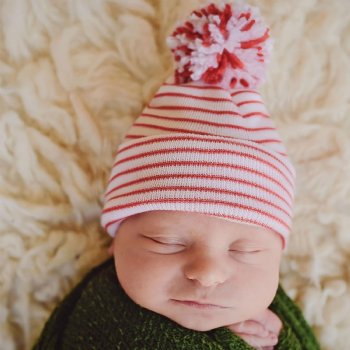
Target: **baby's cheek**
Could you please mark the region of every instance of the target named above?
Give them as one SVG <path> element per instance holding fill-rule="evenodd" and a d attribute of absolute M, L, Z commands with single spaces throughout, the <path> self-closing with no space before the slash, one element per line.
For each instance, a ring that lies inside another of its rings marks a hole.
<path fill-rule="evenodd" d="M 115 259 L 116 263 L 116 270 L 121 285 L 128 296 L 136 303 L 146 308 L 151 308 L 151 306 L 162 298 L 162 291 L 165 290 L 164 285 L 167 279 L 167 267 L 164 261 L 158 257 L 155 257 L 148 254 L 130 254 Z"/>
<path fill-rule="evenodd" d="M 239 278 L 236 278 L 234 284 L 240 286 L 240 299 L 245 301 L 245 310 L 246 308 L 248 318 L 254 317 L 256 313 L 261 312 L 269 306 L 274 298 L 278 287 L 279 276 L 278 272 L 278 268 L 267 268 L 266 265 L 263 269 L 258 265 L 241 265 Z"/>

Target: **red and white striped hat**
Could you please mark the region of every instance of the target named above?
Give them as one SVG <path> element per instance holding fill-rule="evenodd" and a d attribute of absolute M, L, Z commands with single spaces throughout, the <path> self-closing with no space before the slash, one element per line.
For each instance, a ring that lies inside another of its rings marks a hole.
<path fill-rule="evenodd" d="M 119 147 L 106 192 L 101 222 L 106 231 L 113 237 L 122 221 L 131 215 L 152 210 L 171 210 L 202 213 L 237 222 L 260 226 L 273 230 L 281 235 L 286 246 L 291 223 L 294 192 L 295 171 L 279 135 L 256 88 L 259 83 L 264 80 L 265 66 L 272 46 L 269 31 L 263 23 L 257 9 L 244 4 L 232 4 L 224 2 L 216 5 L 212 4 L 192 13 L 188 20 L 178 26 L 167 42 L 174 53 L 177 66 L 174 77 L 164 83 L 134 123 Z"/>

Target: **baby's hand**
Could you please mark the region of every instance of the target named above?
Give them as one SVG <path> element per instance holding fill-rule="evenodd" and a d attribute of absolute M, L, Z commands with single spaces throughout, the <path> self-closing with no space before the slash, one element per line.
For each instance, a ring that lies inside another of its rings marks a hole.
<path fill-rule="evenodd" d="M 282 323 L 278 316 L 270 310 L 266 309 L 262 314 L 249 320 L 226 326 L 245 341 L 254 348 L 258 350 L 273 350 L 275 345 L 278 343 L 278 336 L 282 328 Z"/>

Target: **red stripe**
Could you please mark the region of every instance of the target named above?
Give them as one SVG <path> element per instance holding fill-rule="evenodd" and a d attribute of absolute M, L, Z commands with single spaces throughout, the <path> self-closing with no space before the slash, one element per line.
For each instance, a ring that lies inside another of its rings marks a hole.
<path fill-rule="evenodd" d="M 175 132 L 189 133 L 197 135 L 217 136 L 217 134 L 213 134 L 204 132 L 200 132 L 189 129 L 176 128 L 172 128 L 158 125 L 154 124 L 142 123 L 134 123 L 133 125 L 135 126 L 144 127 L 152 129 L 156 129 L 161 130 Z M 269 143 L 273 142 L 278 143 L 283 143 L 279 140 L 267 139 L 265 140 L 250 140 L 248 141 L 259 143 Z M 221 135 L 224 137 L 234 138 L 231 136 L 227 136 Z"/>
<path fill-rule="evenodd" d="M 212 215 L 218 217 L 235 220 L 241 222 L 255 224 L 259 226 L 261 226 L 276 232 L 276 230 L 270 226 L 265 224 L 261 222 L 256 222 L 258 221 L 252 220 L 247 218 L 243 219 L 240 217 L 230 216 L 222 214 L 219 214 L 215 212 L 212 212 L 206 211 L 207 216 L 208 215 Z M 124 220 L 124 219 L 129 216 L 125 216 L 120 219 L 115 220 L 111 221 L 105 225 L 105 230 L 107 231 L 110 226 L 120 221 Z M 284 242 L 284 237 L 283 240 Z"/>
<path fill-rule="evenodd" d="M 270 118 L 271 117 L 267 114 L 260 112 L 253 112 L 251 113 L 250 113 L 243 115 L 243 118 L 247 118 L 257 116 L 266 118 Z"/>
<path fill-rule="evenodd" d="M 162 116 L 146 113 L 142 113 L 140 116 L 148 117 L 157 119 L 161 119 L 174 121 L 189 122 L 212 126 L 228 128 L 247 131 L 258 131 L 277 130 L 273 127 L 250 128 L 229 124 L 217 123 L 199 119 L 183 118 L 174 117 Z"/>
<path fill-rule="evenodd" d="M 196 107 L 180 106 L 171 106 L 173 105 L 165 106 L 155 106 L 147 105 L 147 108 L 159 110 L 169 110 L 188 111 L 194 111 L 219 115 L 223 115 L 224 114 L 228 115 L 241 116 L 238 112 L 235 112 L 231 110 L 226 110 L 228 111 L 222 110 L 214 110 Z"/>
<path fill-rule="evenodd" d="M 168 162 L 161 162 L 143 165 L 138 167 L 131 168 L 127 170 L 120 172 L 112 177 L 109 182 L 113 181 L 115 179 L 120 176 L 147 169 L 159 167 L 170 166 L 199 166 L 199 165 L 203 166 L 220 167 L 233 169 L 237 169 L 249 172 L 262 177 L 268 179 L 273 182 L 284 190 L 290 199 L 292 200 L 291 194 L 288 191 L 280 182 L 269 176 L 252 169 L 242 166 L 234 165 L 230 165 L 225 163 L 205 162 L 181 161 L 178 162 L 174 161 L 170 163 Z"/>
<path fill-rule="evenodd" d="M 223 88 L 216 86 L 198 85 L 181 84 L 167 83 L 163 83 L 164 86 L 172 86 L 177 87 L 182 89 L 183 88 L 189 88 L 211 90 L 224 90 Z"/>
<path fill-rule="evenodd" d="M 287 154 L 283 152 L 277 151 L 276 150 L 277 153 L 285 157 L 287 157 Z"/>
<path fill-rule="evenodd" d="M 231 93 L 231 97 L 233 97 L 239 94 L 244 93 L 254 93 L 260 96 L 259 92 L 255 90 L 241 90 L 233 93 Z"/>
<path fill-rule="evenodd" d="M 256 104 L 256 103 L 260 104 L 264 104 L 265 103 L 259 100 L 248 100 L 250 101 L 245 101 L 238 103 L 237 104 L 238 108 L 239 107 L 246 104 Z"/>
<path fill-rule="evenodd" d="M 280 143 L 281 145 L 282 141 L 281 140 L 271 139 L 266 139 L 264 140 L 254 140 L 254 142 L 259 143 Z"/>
<path fill-rule="evenodd" d="M 221 149 L 208 149 L 210 150 L 205 149 L 189 147 L 183 147 L 179 148 L 163 149 L 151 151 L 141 153 L 118 160 L 120 161 L 115 162 L 112 168 L 123 163 L 128 162 L 133 160 L 147 157 L 159 154 L 182 153 L 188 154 L 189 153 L 215 154 L 230 154 L 249 158 L 267 165 L 268 167 L 272 167 L 274 169 L 283 176 L 285 180 L 289 183 L 289 184 L 293 189 L 293 184 L 280 169 L 273 164 L 263 159 L 257 157 L 248 153 L 234 151 Z"/>
<path fill-rule="evenodd" d="M 139 205 L 157 203 L 157 204 L 164 203 L 196 203 L 215 204 L 226 205 L 230 207 L 237 207 L 251 211 L 256 212 L 272 219 L 278 222 L 289 230 L 289 226 L 285 222 L 279 218 L 271 214 L 267 213 L 255 208 L 253 208 L 250 206 L 245 206 L 237 203 L 233 203 L 225 201 L 215 200 L 204 200 L 196 198 L 197 199 L 183 199 L 172 198 L 168 199 L 158 199 L 152 200 L 148 199 L 143 201 L 138 201 L 126 204 L 115 206 L 108 208 L 104 209 L 102 213 L 104 214 L 109 212 L 123 209 L 137 206 Z"/>
<path fill-rule="evenodd" d="M 154 96 L 154 98 L 164 97 L 165 96 L 184 97 L 206 101 L 221 102 L 229 102 L 233 103 L 233 100 L 228 98 L 220 98 L 208 97 L 192 95 L 191 94 L 179 93 L 168 92 L 166 93 L 159 93 Z"/>
<path fill-rule="evenodd" d="M 145 145 L 150 144 L 167 141 L 180 141 L 185 140 L 194 141 L 217 142 L 233 145 L 238 145 L 242 146 L 259 151 L 264 154 L 272 158 L 281 164 L 287 171 L 292 177 L 294 177 L 290 169 L 279 159 L 272 154 L 267 152 L 266 151 L 252 145 L 247 144 L 243 142 L 238 142 L 238 141 L 221 138 L 202 139 L 197 137 L 188 135 L 180 136 L 170 136 L 162 137 L 155 139 L 147 140 L 132 144 L 133 145 L 126 146 L 118 151 L 119 154 L 129 149 L 136 147 L 141 147 Z"/>
<path fill-rule="evenodd" d="M 104 227 L 106 231 L 108 230 L 111 225 L 116 224 L 116 223 L 121 221 L 125 219 L 125 217 L 123 217 L 123 218 L 111 221 L 107 223 Z"/>
<path fill-rule="evenodd" d="M 239 192 L 235 191 L 228 190 L 210 187 L 197 187 L 175 186 L 171 186 L 161 187 L 157 186 L 157 187 L 136 190 L 108 198 L 107 202 L 120 198 L 131 196 L 137 194 L 141 194 L 150 192 L 167 191 L 191 191 L 206 192 L 210 192 L 224 194 L 228 194 L 247 198 L 262 202 L 275 208 L 279 210 L 285 214 L 289 217 L 292 215 L 279 206 L 265 199 Z"/>
<path fill-rule="evenodd" d="M 181 179 L 185 178 L 198 179 L 213 179 L 217 180 L 226 181 L 243 184 L 266 191 L 268 193 L 273 195 L 278 198 L 286 204 L 291 211 L 292 209 L 290 203 L 285 200 L 282 196 L 270 189 L 265 187 L 243 179 L 228 177 L 217 175 L 193 174 L 167 174 L 163 175 L 156 175 L 140 178 L 122 184 L 113 188 L 106 193 L 104 197 L 106 198 L 108 196 L 112 193 L 122 188 L 134 185 L 139 183 L 151 181 L 155 180 L 172 179 L 177 178 Z"/>

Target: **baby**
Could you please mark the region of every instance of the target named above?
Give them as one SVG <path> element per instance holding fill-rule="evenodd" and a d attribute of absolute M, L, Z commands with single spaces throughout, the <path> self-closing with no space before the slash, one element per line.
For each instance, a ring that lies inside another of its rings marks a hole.
<path fill-rule="evenodd" d="M 276 345 L 282 324 L 278 317 L 267 308 L 275 296 L 278 284 L 279 266 L 282 249 L 282 240 L 275 232 L 261 227 L 223 220 L 206 214 L 172 211 L 150 211 L 131 216 L 121 224 L 110 251 L 114 254 L 115 266 L 120 284 L 131 299 L 141 306 L 165 316 L 185 327 L 200 331 L 206 331 L 219 327 L 226 326 L 254 347 L 268 349 Z"/>
<path fill-rule="evenodd" d="M 194 11 L 185 23 L 177 27 L 168 42 L 173 52 L 177 66 L 175 77 L 164 83 L 129 131 L 119 148 L 106 193 L 102 222 L 107 232 L 114 238 L 110 253 L 114 255 L 117 277 L 126 294 L 138 305 L 165 316 L 184 327 L 199 331 L 206 331 L 219 327 L 226 326 L 256 348 L 272 349 L 277 342 L 282 322 L 268 307 L 276 294 L 281 254 L 286 244 L 291 222 L 295 174 L 280 138 L 256 88 L 264 77 L 264 69 L 271 47 L 268 30 L 261 20 L 258 10 L 243 4 L 222 3 Z"/>
<path fill-rule="evenodd" d="M 201 350 L 238 349 L 319 350 L 319 346 L 301 313 L 278 285 L 281 255 L 288 242 L 293 207 L 295 172 L 275 127 L 256 88 L 263 79 L 265 65 L 271 46 L 269 31 L 263 23 L 257 10 L 243 4 L 223 3 L 217 6 L 212 4 L 191 14 L 188 21 L 177 27 L 168 42 L 174 54 L 176 65 L 175 75 L 163 84 L 128 132 L 118 149 L 106 192 L 101 220 L 103 227 L 113 239 L 109 252 L 114 257 L 91 271 L 53 312 L 34 350 L 104 349 Z"/>

